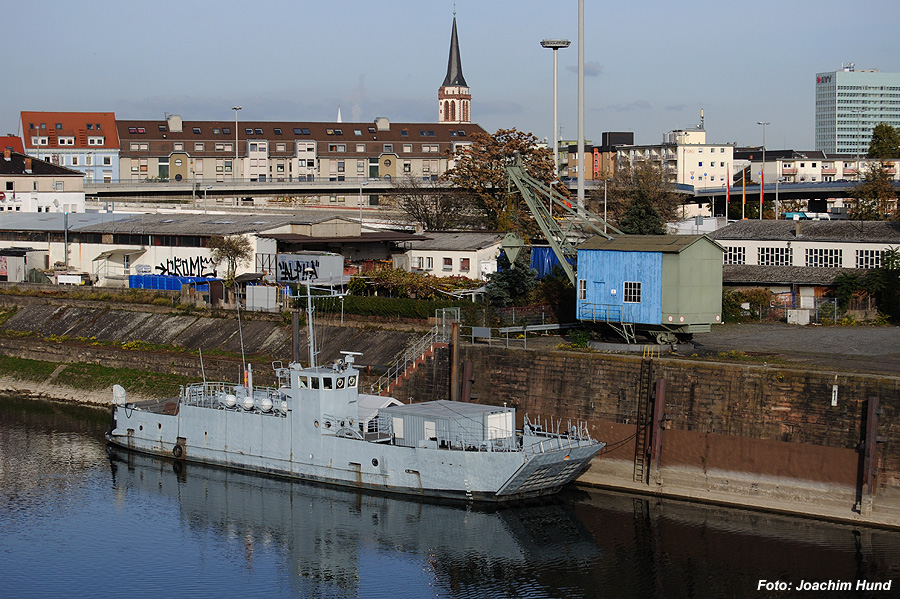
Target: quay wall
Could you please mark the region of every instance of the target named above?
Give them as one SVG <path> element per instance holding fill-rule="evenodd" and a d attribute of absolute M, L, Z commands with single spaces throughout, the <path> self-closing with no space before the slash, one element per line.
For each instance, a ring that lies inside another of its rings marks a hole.
<path fill-rule="evenodd" d="M 593 437 L 609 445 L 580 481 L 590 485 L 851 520 L 867 520 L 900 526 L 900 377 L 818 371 L 772 364 L 711 362 L 669 358 L 643 359 L 639 356 L 548 350 L 535 351 L 463 344 L 460 353 L 461 389 L 470 389 L 468 400 L 516 407 L 519 425 L 526 412 L 533 421 L 537 415 L 562 417 L 561 431 L 577 420 L 586 421 Z M 641 396 L 642 362 L 652 381 L 665 379 L 664 422 L 658 464 L 648 464 L 649 473 L 635 481 L 639 403 Z M 449 351 L 441 350 L 419 367 L 394 394 L 400 399 L 438 397 L 450 384 L 437 373 L 449 371 Z M 875 483 L 869 506 L 863 487 L 863 449 L 868 401 L 873 397 L 879 400 Z M 831 405 L 836 384 L 836 405 Z"/>

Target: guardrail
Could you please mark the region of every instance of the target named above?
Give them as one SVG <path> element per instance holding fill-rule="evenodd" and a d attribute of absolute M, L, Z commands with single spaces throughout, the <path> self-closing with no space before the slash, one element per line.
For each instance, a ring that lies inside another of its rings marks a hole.
<path fill-rule="evenodd" d="M 599 304 L 585 303 L 580 305 L 579 312 L 579 316 L 580 320 L 586 320 L 606 322 L 615 322 L 619 323 L 623 322 L 622 306 L 613 304 Z"/>
<path fill-rule="evenodd" d="M 413 341 L 402 353 L 392 366 L 370 386 L 370 393 L 377 395 L 387 388 L 395 381 L 411 366 L 419 359 L 436 343 L 442 343 L 447 341 L 445 334 L 440 326 L 436 326 L 424 336 Z"/>

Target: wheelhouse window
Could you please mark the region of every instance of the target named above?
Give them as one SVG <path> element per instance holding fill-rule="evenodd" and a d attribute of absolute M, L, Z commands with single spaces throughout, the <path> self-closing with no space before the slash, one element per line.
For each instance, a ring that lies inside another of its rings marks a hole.
<path fill-rule="evenodd" d="M 637 282 L 625 281 L 623 285 L 623 299 L 624 303 L 641 303 L 641 282 Z"/>

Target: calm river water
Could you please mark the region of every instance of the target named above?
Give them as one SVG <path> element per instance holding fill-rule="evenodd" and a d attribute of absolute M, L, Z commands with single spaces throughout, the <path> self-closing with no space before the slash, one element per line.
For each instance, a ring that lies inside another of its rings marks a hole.
<path fill-rule="evenodd" d="M 829 596 L 887 596 L 900 591 L 900 533 L 678 502 L 649 500 L 622 494 L 575 490 L 540 504 L 492 510 L 423 503 L 344 491 L 190 465 L 176 469 L 170 460 L 108 455 L 103 438 L 109 411 L 0 395 L 0 597 L 50 597 L 324 597 L 455 597 L 748 597 L 810 595 L 796 590 L 803 583 L 852 584 Z M 891 592 L 856 590 L 857 581 L 891 583 Z M 767 591 L 765 585 L 791 584 L 787 592 Z"/>

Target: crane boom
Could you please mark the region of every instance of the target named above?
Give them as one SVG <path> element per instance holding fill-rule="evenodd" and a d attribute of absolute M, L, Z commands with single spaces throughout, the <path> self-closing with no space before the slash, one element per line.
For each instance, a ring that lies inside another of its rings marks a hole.
<path fill-rule="evenodd" d="M 548 185 L 528 174 L 521 162 L 521 157 L 517 156 L 508 161 L 506 168 L 508 177 L 522 195 L 525 202 L 555 254 L 573 286 L 577 286 L 575 270 L 571 264 L 577 259 L 577 251 L 573 238 L 578 237 L 582 239 L 589 235 L 596 234 L 611 239 L 605 228 L 617 234 L 624 234 L 620 230 L 607 223 L 601 218 L 582 207 L 573 208 L 570 201 Z M 562 228 L 558 220 L 554 218 L 548 205 L 557 207 L 565 216 L 566 229 Z"/>

